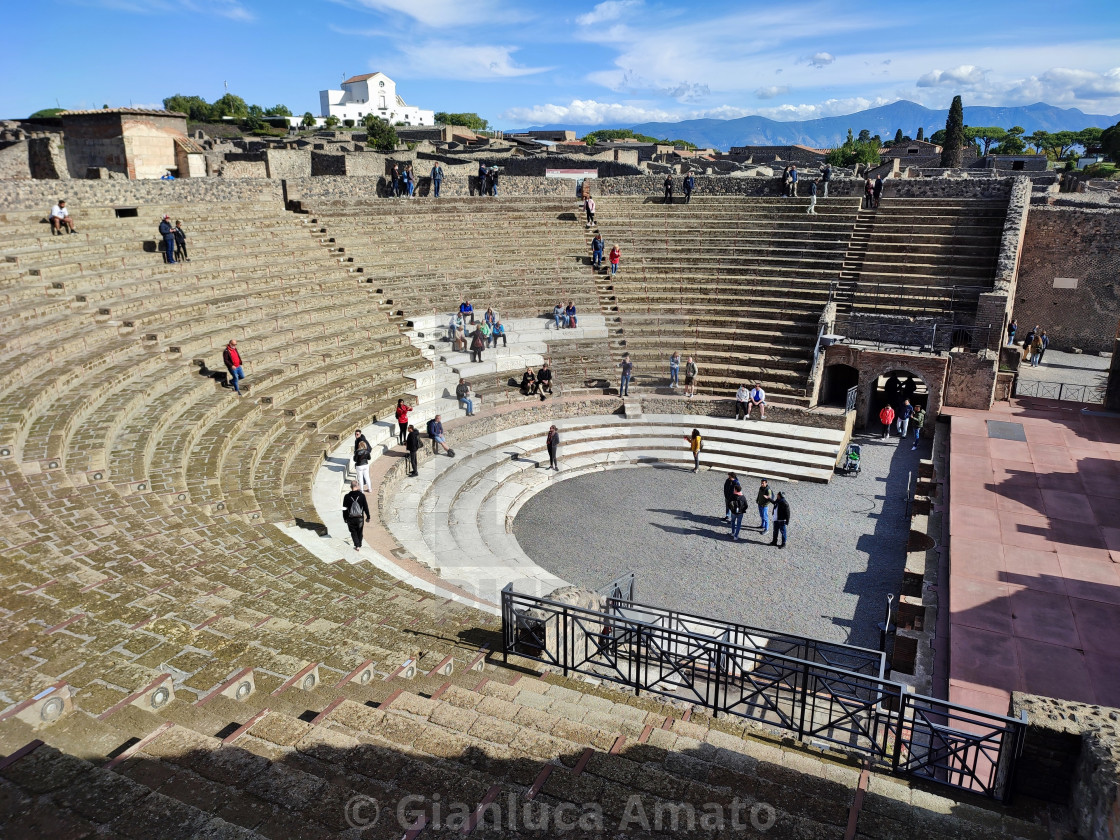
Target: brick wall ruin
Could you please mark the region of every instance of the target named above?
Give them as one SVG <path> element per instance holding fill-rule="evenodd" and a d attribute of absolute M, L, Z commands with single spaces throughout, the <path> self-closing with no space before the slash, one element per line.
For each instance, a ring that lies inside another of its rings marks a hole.
<path fill-rule="evenodd" d="M 282 181 L 269 179 L 239 179 L 200 178 L 171 181 L 147 180 L 96 180 L 72 179 L 64 181 L 48 180 L 0 181 L 0 210 L 41 210 L 46 214 L 58 198 L 65 198 L 75 214 L 83 206 L 139 206 L 169 203 L 216 202 L 274 202 L 279 206 L 282 202 Z"/>

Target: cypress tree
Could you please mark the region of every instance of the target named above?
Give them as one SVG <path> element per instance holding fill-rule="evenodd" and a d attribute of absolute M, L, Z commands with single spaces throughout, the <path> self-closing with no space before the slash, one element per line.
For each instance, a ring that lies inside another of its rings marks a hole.
<path fill-rule="evenodd" d="M 894 144 L 901 144 L 904 138 L 903 133 L 901 128 L 898 128 L 894 137 Z"/>
<path fill-rule="evenodd" d="M 924 127 L 919 126 L 916 136 L 916 140 L 920 141 L 924 141 Z"/>
<path fill-rule="evenodd" d="M 962 160 L 962 148 L 965 142 L 963 118 L 963 107 L 961 98 L 958 94 L 953 100 L 949 111 L 945 129 L 946 133 L 941 156 L 941 167 L 946 168 L 960 167 Z"/>

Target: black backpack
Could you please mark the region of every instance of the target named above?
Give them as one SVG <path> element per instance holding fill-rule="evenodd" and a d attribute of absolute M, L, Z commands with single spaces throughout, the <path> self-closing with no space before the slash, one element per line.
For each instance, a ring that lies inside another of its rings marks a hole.
<path fill-rule="evenodd" d="M 433 417 L 427 421 L 426 428 L 427 433 L 430 437 L 434 437 L 433 431 L 434 419 Z"/>
<path fill-rule="evenodd" d="M 364 510 L 361 504 L 361 496 L 355 496 L 347 512 L 348 518 L 355 519 L 361 519 L 364 515 Z"/>
<path fill-rule="evenodd" d="M 736 515 L 741 515 L 745 513 L 747 509 L 747 500 L 741 495 L 736 495 L 731 498 L 728 503 L 728 506 L 731 512 Z"/>

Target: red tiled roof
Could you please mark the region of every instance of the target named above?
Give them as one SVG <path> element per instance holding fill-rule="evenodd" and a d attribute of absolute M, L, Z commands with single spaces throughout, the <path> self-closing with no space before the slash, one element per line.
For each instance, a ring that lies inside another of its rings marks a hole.
<path fill-rule="evenodd" d="M 342 82 L 342 84 L 350 84 L 368 80 L 370 78 L 378 74 L 376 71 L 372 73 L 362 74 L 350 78 Z"/>

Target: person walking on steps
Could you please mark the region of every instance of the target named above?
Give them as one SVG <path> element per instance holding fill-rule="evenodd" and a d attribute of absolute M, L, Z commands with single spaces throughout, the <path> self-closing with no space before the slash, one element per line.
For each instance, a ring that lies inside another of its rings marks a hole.
<path fill-rule="evenodd" d="M 818 189 L 818 185 L 817 181 L 811 181 L 810 186 L 809 203 L 807 211 L 807 215 L 817 215 L 815 208 L 817 203 Z"/>
<path fill-rule="evenodd" d="M 586 218 L 586 227 L 591 229 L 595 224 L 595 200 L 589 195 L 584 202 L 584 206 Z"/>
<path fill-rule="evenodd" d="M 485 340 L 481 328 L 477 327 L 471 335 L 470 346 L 471 362 L 482 362 L 482 355 L 485 344 Z"/>
<path fill-rule="evenodd" d="M 616 243 L 612 248 L 609 254 L 610 272 L 611 276 L 617 274 L 619 268 L 620 258 L 620 251 L 619 247 Z"/>
<path fill-rule="evenodd" d="M 766 534 L 769 529 L 770 523 L 770 514 L 771 506 L 775 503 L 775 498 L 771 489 L 768 484 L 767 479 L 762 479 L 756 497 L 756 503 L 760 517 L 760 534 Z"/>
<path fill-rule="evenodd" d="M 792 165 L 789 172 L 790 182 L 790 197 L 798 197 L 798 190 L 799 174 L 796 165 Z"/>
<path fill-rule="evenodd" d="M 679 377 L 681 358 L 680 353 L 676 351 L 671 355 L 669 362 L 669 376 L 670 378 L 669 389 L 676 389 L 679 384 Z"/>
<path fill-rule="evenodd" d="M 664 182 L 664 203 L 669 204 L 673 204 L 673 180 L 671 175 L 667 175 Z"/>
<path fill-rule="evenodd" d="M 404 443 L 407 454 L 409 467 L 409 476 L 414 477 L 418 476 L 418 452 L 422 445 L 419 434 L 414 425 L 409 425 Z"/>
<path fill-rule="evenodd" d="M 437 161 L 431 172 L 431 179 L 433 191 L 433 196 L 437 198 L 440 197 L 440 193 L 442 182 L 444 178 L 444 173 L 439 163 Z"/>
<path fill-rule="evenodd" d="M 864 200 L 866 204 L 866 209 L 874 209 L 874 185 L 870 177 L 865 178 L 864 191 Z"/>
<path fill-rule="evenodd" d="M 601 233 L 597 232 L 591 243 L 592 253 L 592 262 L 594 270 L 601 270 L 604 253 L 604 242 L 602 238 Z"/>
<path fill-rule="evenodd" d="M 694 467 L 692 472 L 698 472 L 699 466 L 700 453 L 702 449 L 702 438 L 698 429 L 694 428 L 691 434 L 684 437 L 685 441 L 689 443 L 694 462 Z"/>
<path fill-rule="evenodd" d="M 369 464 L 372 457 L 372 449 L 369 442 L 359 428 L 355 433 L 355 444 L 353 456 L 356 478 L 359 489 L 366 491 L 372 491 L 369 473 Z"/>
<path fill-rule="evenodd" d="M 744 515 L 747 509 L 748 504 L 737 481 L 727 505 L 730 514 L 731 534 L 731 540 L 736 541 L 741 539 L 740 534 Z"/>
<path fill-rule="evenodd" d="M 551 425 L 546 438 L 546 448 L 549 458 L 549 469 L 558 471 L 558 463 L 557 456 L 559 441 L 559 433 L 556 425 Z"/>
<path fill-rule="evenodd" d="M 398 442 L 404 444 L 408 426 L 408 414 L 412 411 L 412 407 L 406 404 L 403 399 L 399 399 L 395 409 L 395 415 L 398 425 Z"/>
<path fill-rule="evenodd" d="M 888 402 L 881 410 L 879 414 L 879 418 L 883 426 L 883 431 L 882 436 L 884 439 L 889 437 L 892 424 L 895 418 L 895 413 L 893 408 Z"/>
<path fill-rule="evenodd" d="M 228 343 L 223 352 L 223 361 L 228 371 L 231 384 L 236 393 L 241 397 L 241 393 L 238 382 L 244 379 L 243 367 L 243 363 L 238 351 L 236 339 L 231 339 Z"/>
<path fill-rule="evenodd" d="M 693 175 L 690 173 L 683 178 L 682 186 L 684 197 L 684 203 L 686 204 L 690 203 L 691 195 L 695 185 L 695 181 Z"/>
<path fill-rule="evenodd" d="M 186 241 L 186 233 L 182 226 L 181 221 L 176 220 L 173 232 L 176 244 L 175 253 L 175 258 L 189 263 Z"/>
<path fill-rule="evenodd" d="M 822 197 L 827 199 L 829 186 L 832 176 L 832 171 L 831 164 L 826 163 L 821 176 L 821 180 L 823 187 Z"/>
<path fill-rule="evenodd" d="M 623 354 L 622 360 L 618 366 L 621 370 L 620 389 L 620 396 L 624 397 L 628 396 L 628 390 L 632 375 L 634 366 L 631 360 L 628 352 Z"/>
<path fill-rule="evenodd" d="M 685 394 L 686 398 L 692 398 L 695 394 L 696 381 L 698 377 L 698 368 L 691 355 L 689 356 L 685 366 Z"/>
<path fill-rule="evenodd" d="M 900 440 L 905 439 L 908 435 L 909 424 L 913 414 L 913 407 L 909 399 L 905 399 L 897 414 L 896 422 Z"/>
<path fill-rule="evenodd" d="M 175 240 L 174 229 L 171 224 L 169 215 L 164 215 L 159 225 L 158 230 L 162 238 L 163 246 L 165 254 L 165 261 L 169 264 L 175 264 Z"/>
<path fill-rule="evenodd" d="M 730 503 L 735 491 L 737 490 L 741 491 L 741 485 L 734 472 L 729 472 L 723 486 L 723 494 L 725 501 L 725 513 L 723 519 L 724 523 L 731 521 L 731 512 Z"/>
<path fill-rule="evenodd" d="M 774 503 L 774 536 L 771 544 L 781 548 L 785 547 L 787 540 L 787 530 L 790 517 L 790 507 L 783 492 L 778 492 L 777 497 Z M 781 542 L 777 542 L 780 534 Z"/>
<path fill-rule="evenodd" d="M 916 450 L 920 439 L 922 428 L 925 423 L 927 415 L 923 407 L 919 405 L 915 409 L 912 419 L 915 428 L 913 441 L 912 450 Z"/>
<path fill-rule="evenodd" d="M 873 187 L 874 208 L 877 209 L 880 205 L 884 184 L 882 176 L 878 175 L 875 180 Z"/>
<path fill-rule="evenodd" d="M 364 524 L 370 521 L 370 511 L 368 503 L 363 492 L 359 490 L 357 480 L 350 483 L 351 490 L 343 499 L 342 506 L 343 514 L 351 535 L 355 551 L 360 551 L 363 539 Z"/>

